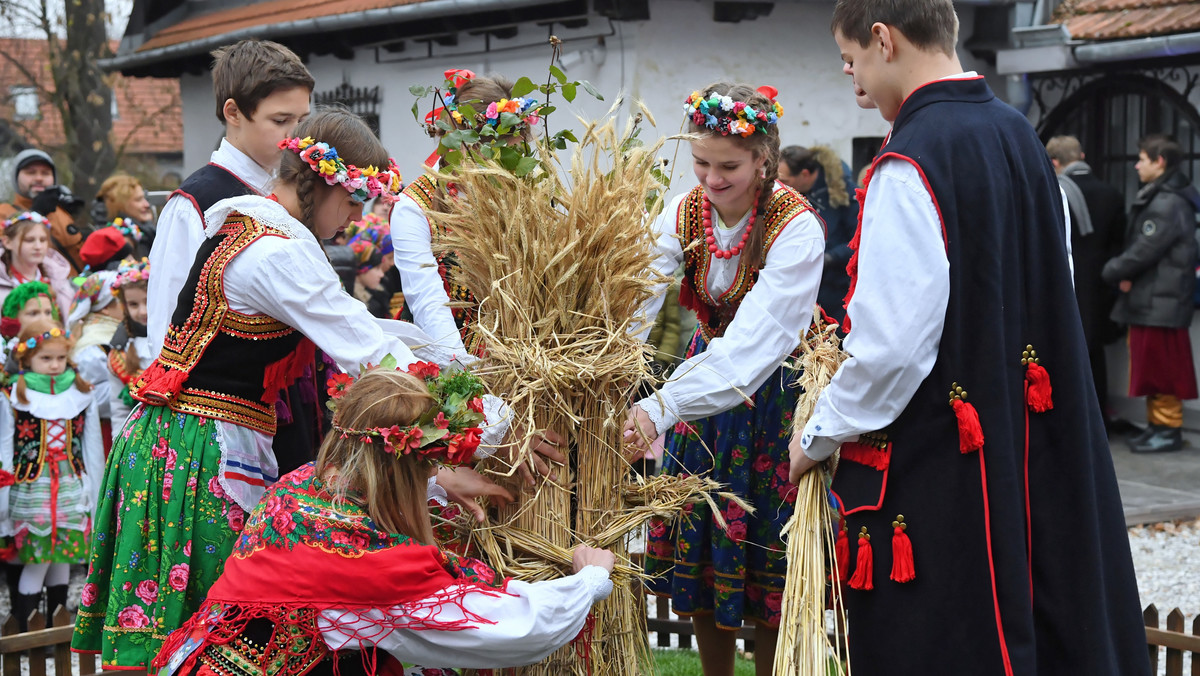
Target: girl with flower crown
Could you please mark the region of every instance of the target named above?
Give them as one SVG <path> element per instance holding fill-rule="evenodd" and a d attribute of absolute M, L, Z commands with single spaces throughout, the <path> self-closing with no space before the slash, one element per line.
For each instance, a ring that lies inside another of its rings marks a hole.
<path fill-rule="evenodd" d="M 653 522 L 647 552 L 647 570 L 663 575 L 650 583 L 654 593 L 671 596 L 675 613 L 692 617 L 705 675 L 732 674 L 736 631 L 745 623 L 755 623 L 757 674 L 771 674 L 786 564 L 780 532 L 791 514 L 796 489 L 788 480 L 790 421 L 797 399 L 793 375 L 780 365 L 798 347 L 802 332 L 810 326 L 823 264 L 824 226 L 802 196 L 775 180 L 779 161 L 778 117 L 783 114 L 772 89 L 718 82 L 692 94 L 686 101 L 693 169 L 701 184 L 671 202 L 657 221 L 661 273 L 670 274 L 682 263 L 685 271 L 678 302 L 697 313 L 698 326 L 684 361 L 667 384 L 631 407 L 625 433 L 627 440 L 648 454 L 650 442 L 667 433 L 665 472 L 710 476 L 756 508 L 753 514 L 718 497 L 719 515 L 703 504 L 688 505 L 673 523 Z"/>
<path fill-rule="evenodd" d="M 349 374 L 392 353 L 402 365 L 415 361 L 402 324 L 378 320 L 343 290 L 319 243 L 362 216 L 363 201 L 399 189 L 399 174 L 371 130 L 351 113 L 335 110 L 318 112 L 299 125 L 298 137 L 281 142 L 282 160 L 272 196 L 238 196 L 215 203 L 206 214 L 206 240 L 198 253 L 160 355 L 129 387 L 138 403 L 117 436 L 106 468 L 88 579 L 76 625 L 73 649 L 101 653 L 105 667 L 144 668 L 158 651 L 164 637 L 198 609 L 245 524 L 246 515 L 279 474 L 271 440 L 276 429 L 276 391 L 305 373 L 318 347 Z M 498 423 L 483 430 L 485 444 L 501 442 L 505 427 Z M 496 403 L 489 403 L 489 419 L 499 420 Z M 433 360 L 448 361 L 447 356 L 434 353 Z"/>
<path fill-rule="evenodd" d="M 436 365 L 418 362 L 406 369 L 373 368 L 338 395 L 332 433 L 326 437 L 316 461 L 282 478 L 253 510 L 222 574 L 202 607 L 168 639 L 154 663 L 160 676 L 195 676 L 218 673 L 228 676 L 314 676 L 394 673 L 400 663 L 486 669 L 536 663 L 580 634 L 593 603 L 609 596 L 614 554 L 582 545 L 575 550 L 572 576 L 532 584 L 499 577 L 481 562 L 459 557 L 436 546 L 425 498 L 436 467 L 469 461 L 474 443 L 470 429 L 481 421 L 480 380 L 464 372 L 441 371 Z M 451 673 L 433 669 L 406 673 Z"/>
<path fill-rule="evenodd" d="M 150 271 L 148 259 L 143 258 L 140 262 L 124 262 L 116 273 L 110 288 L 110 294 L 118 300 L 122 315 L 121 322 L 111 339 L 106 356 L 106 378 L 109 384 L 110 410 L 116 425 L 112 433 L 114 439 L 136 403 L 130 392 L 130 387 L 155 360 L 155 355 L 150 351 L 147 333 L 147 322 L 148 316 L 147 293 Z"/>
<path fill-rule="evenodd" d="M 42 281 L 55 290 L 61 318 L 68 316 L 74 291 L 70 282 L 71 266 L 65 257 L 54 249 L 50 234 L 51 222 L 37 212 L 22 212 L 0 223 L 0 243 L 4 244 L 0 255 L 0 301 L 17 286 L 28 281 Z"/>
<path fill-rule="evenodd" d="M 0 407 L 0 487 L 0 522 L 0 535 L 13 535 L 17 560 L 24 565 L 12 605 L 22 632 L 29 614 L 40 607 L 43 586 L 47 591 L 49 617 L 66 604 L 69 566 L 86 562 L 93 518 L 104 462 L 98 412 L 90 384 L 77 374 L 68 356 L 72 340 L 57 321 L 38 319 L 24 325 L 13 352 L 20 372 Z"/>

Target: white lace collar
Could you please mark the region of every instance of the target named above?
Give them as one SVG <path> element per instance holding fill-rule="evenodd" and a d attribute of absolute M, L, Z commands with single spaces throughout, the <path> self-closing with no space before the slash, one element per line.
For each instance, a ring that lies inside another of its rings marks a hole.
<path fill-rule="evenodd" d="M 222 226 L 230 213 L 237 212 L 250 217 L 264 225 L 281 231 L 292 239 L 317 241 L 314 235 L 301 223 L 289 214 L 287 210 L 276 201 L 256 195 L 244 195 L 221 200 L 210 207 L 205 213 L 205 237 L 212 237 Z"/>
<path fill-rule="evenodd" d="M 93 400 L 93 394 L 83 392 L 73 385 L 65 391 L 55 394 L 51 394 L 35 391 L 30 388 L 26 389 L 27 404 L 20 404 L 14 384 L 10 397 L 10 402 L 14 409 L 26 411 L 36 417 L 47 420 L 72 419 L 85 409 Z"/>

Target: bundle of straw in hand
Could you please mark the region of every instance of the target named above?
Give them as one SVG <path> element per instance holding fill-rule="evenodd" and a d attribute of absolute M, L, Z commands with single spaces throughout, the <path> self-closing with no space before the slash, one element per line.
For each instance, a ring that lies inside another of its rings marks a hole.
<path fill-rule="evenodd" d="M 777 676 L 825 676 L 843 673 L 840 666 L 830 669 L 845 652 L 840 631 L 832 644 L 827 633 L 825 612 L 827 583 L 832 582 L 835 611 L 844 627 L 844 617 L 835 550 L 837 513 L 830 506 L 827 487 L 832 468 L 821 465 L 806 473 L 800 480 L 793 516 L 784 527 L 783 535 L 787 546 L 787 574 L 782 607 L 782 615 L 773 672 Z M 840 350 L 840 342 L 835 333 L 837 326 L 824 324 L 821 312 L 817 309 L 813 327 L 801 341 L 798 384 L 803 391 L 798 401 L 793 420 L 793 434 L 799 434 L 811 416 L 819 396 L 847 355 Z M 848 662 L 844 673 L 849 673 Z"/>

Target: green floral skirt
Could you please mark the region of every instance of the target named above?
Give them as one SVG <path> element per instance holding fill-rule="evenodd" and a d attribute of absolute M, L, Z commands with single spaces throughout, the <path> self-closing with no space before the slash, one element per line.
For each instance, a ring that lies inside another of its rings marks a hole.
<path fill-rule="evenodd" d="M 164 639 L 196 611 L 220 573 L 246 518 L 244 510 L 225 495 L 217 480 L 221 458 L 214 421 L 157 407 L 141 405 L 129 417 L 109 454 L 93 533 L 88 578 L 83 590 L 72 646 L 73 650 L 101 653 L 104 668 L 142 669 L 155 657 Z"/>

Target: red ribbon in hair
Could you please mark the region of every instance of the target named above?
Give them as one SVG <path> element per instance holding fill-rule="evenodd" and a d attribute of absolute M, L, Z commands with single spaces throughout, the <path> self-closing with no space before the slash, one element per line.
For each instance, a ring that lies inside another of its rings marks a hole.
<path fill-rule="evenodd" d="M 768 98 L 771 102 L 775 102 L 778 96 L 778 89 L 769 85 L 765 85 L 757 88 L 757 92 Z"/>
<path fill-rule="evenodd" d="M 467 69 L 451 69 L 444 71 L 445 80 L 453 83 L 452 86 L 457 89 L 467 82 L 475 78 L 475 73 Z"/>

